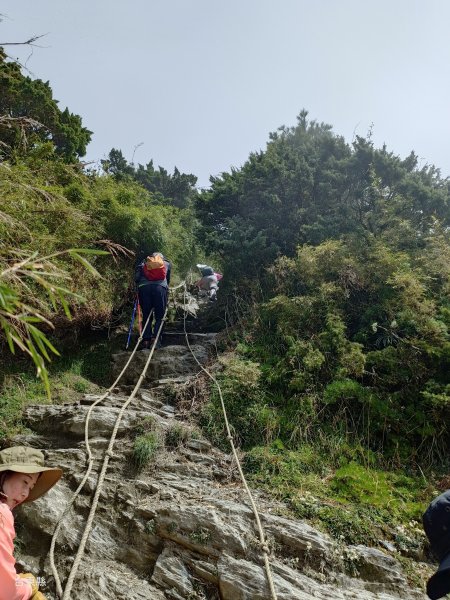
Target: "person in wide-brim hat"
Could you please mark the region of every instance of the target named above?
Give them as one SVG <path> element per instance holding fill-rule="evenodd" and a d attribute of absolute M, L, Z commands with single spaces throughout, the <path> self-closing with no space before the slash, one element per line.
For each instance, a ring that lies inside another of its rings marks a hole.
<path fill-rule="evenodd" d="M 30 502 L 35 500 L 44 494 L 59 481 L 62 475 L 62 470 L 58 468 L 44 467 L 44 456 L 41 451 L 33 448 L 19 446 L 5 449 L 0 452 L 0 482 L 1 480 L 1 472 L 10 471 L 18 473 L 31 474 L 39 473 L 37 481 L 24 502 Z"/>
<path fill-rule="evenodd" d="M 31 573 L 17 575 L 13 553 L 15 535 L 13 509 L 20 504 L 33 501 L 40 497 L 56 484 L 62 475 L 62 469 L 44 466 L 44 455 L 40 450 L 22 446 L 18 446 L 0 450 L 0 600 L 46 600 L 40 590 L 37 580 Z"/>

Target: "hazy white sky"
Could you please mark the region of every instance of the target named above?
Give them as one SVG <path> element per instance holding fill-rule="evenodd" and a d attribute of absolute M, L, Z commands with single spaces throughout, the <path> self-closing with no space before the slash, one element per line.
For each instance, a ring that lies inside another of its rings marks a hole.
<path fill-rule="evenodd" d="M 299 111 L 306 107 L 311 118 L 329 123 L 350 142 L 356 134 L 365 135 L 373 122 L 373 139 L 378 146 L 385 142 L 389 149 L 405 157 L 413 148 L 424 163 L 435 163 L 445 176 L 450 174 L 450 109 L 448 96 L 450 83 L 450 2 L 446 0 L 43 0 L 1 0 L 0 11 L 6 17 L 0 24 L 0 42 L 22 41 L 36 34 L 48 34 L 29 58 L 29 48 L 5 47 L 8 53 L 26 63 L 33 76 L 50 81 L 56 99 L 83 118 L 83 124 L 94 132 L 86 159 L 103 159 L 112 147 L 120 148 L 130 161 L 136 144 L 135 163 L 147 163 L 150 159 L 172 172 L 175 165 L 182 171 L 198 175 L 200 186 L 208 186 L 209 176 L 243 165 L 250 152 L 265 147 L 269 133 L 281 125 L 295 125 Z"/>

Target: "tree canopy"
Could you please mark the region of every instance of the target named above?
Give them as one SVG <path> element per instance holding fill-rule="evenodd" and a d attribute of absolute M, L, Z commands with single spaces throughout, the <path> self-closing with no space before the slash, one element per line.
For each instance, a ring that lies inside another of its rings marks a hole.
<path fill-rule="evenodd" d="M 307 120 L 307 111 L 301 111 L 296 127 L 282 127 L 271 135 L 266 150 L 252 154 L 242 168 L 211 179 L 211 189 L 201 194 L 196 201 L 197 214 L 202 226 L 200 237 L 205 240 L 209 251 L 218 253 L 234 264 L 247 260 L 255 274 L 262 271 L 277 255 L 294 255 L 298 244 L 315 244 L 347 234 L 391 238 L 393 244 L 412 247 L 421 246 L 423 237 L 437 218 L 444 227 L 449 225 L 449 180 L 441 178 L 438 170 L 431 166 L 418 167 L 418 160 L 413 152 L 404 160 L 389 152 L 385 147 L 377 150 L 371 140 L 359 137 L 350 145 L 333 133 L 331 126 Z"/>
<path fill-rule="evenodd" d="M 163 204 L 169 204 L 179 208 L 185 208 L 189 206 L 195 194 L 195 186 L 197 182 L 197 177 L 192 174 L 187 174 L 181 173 L 175 166 L 173 174 L 169 174 L 167 170 L 160 166 L 156 170 L 152 160 L 144 166 L 140 164 L 136 167 L 132 164 L 128 163 L 120 150 L 113 148 L 110 152 L 107 160 L 102 161 L 105 172 L 112 174 L 117 180 L 132 180 L 138 183 L 151 193 L 156 200 Z"/>
<path fill-rule="evenodd" d="M 285 443 L 297 444 L 309 434 L 317 437 L 322 430 L 347 436 L 350 432 L 366 446 L 398 460 L 416 455 L 431 461 L 446 455 L 450 444 L 450 334 L 450 184 L 433 165 L 420 167 L 413 152 L 403 160 L 385 148 L 376 148 L 370 138 L 357 137 L 350 146 L 327 125 L 307 120 L 307 112 L 301 112 L 296 127 L 283 127 L 271 135 L 266 150 L 252 154 L 242 168 L 211 179 L 211 189 L 197 196 L 196 209 L 201 225 L 199 234 L 206 242 L 208 250 L 222 257 L 227 282 L 248 301 L 249 290 L 258 290 L 259 302 L 254 308 L 254 325 L 246 324 L 240 348 L 243 359 L 259 365 L 260 376 L 257 388 L 252 388 L 251 401 L 240 403 L 235 413 L 243 443 L 250 446 L 278 434 Z M 250 426 L 256 412 L 260 419 L 260 429 Z"/>
<path fill-rule="evenodd" d="M 58 101 L 54 99 L 50 84 L 39 79 L 33 79 L 23 74 L 19 65 L 15 62 L 7 60 L 5 53 L 0 47 L 0 156 L 10 159 L 26 154 L 30 150 L 46 142 L 50 142 L 52 151 L 66 162 L 73 162 L 85 155 L 87 146 L 91 138 L 91 131 L 84 127 L 80 116 L 70 112 L 68 108 L 61 110 L 58 105 Z"/>

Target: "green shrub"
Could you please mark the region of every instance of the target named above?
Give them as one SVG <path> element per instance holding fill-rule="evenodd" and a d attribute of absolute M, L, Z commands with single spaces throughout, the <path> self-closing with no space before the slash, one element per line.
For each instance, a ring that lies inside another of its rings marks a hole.
<path fill-rule="evenodd" d="M 190 533 L 189 538 L 196 544 L 197 544 L 205 546 L 211 539 L 211 535 L 210 531 L 204 528 L 200 528 Z"/>
<path fill-rule="evenodd" d="M 155 534 L 156 530 L 156 524 L 155 519 L 149 519 L 145 524 L 145 531 L 150 534 L 153 535 Z"/>
<path fill-rule="evenodd" d="M 378 544 L 380 527 L 375 527 L 374 518 L 376 514 L 374 511 L 366 511 L 361 514 L 359 510 L 347 510 L 342 507 L 334 506 L 322 506 L 316 512 L 315 519 L 324 526 L 327 532 L 335 539 L 346 544 L 355 544 L 374 545 Z"/>
<path fill-rule="evenodd" d="M 326 404 L 349 403 L 353 400 L 355 400 L 361 403 L 366 402 L 371 398 L 370 390 L 364 388 L 359 382 L 348 379 L 336 380 L 326 386 L 323 393 L 323 399 Z"/>
<path fill-rule="evenodd" d="M 234 355 L 229 355 L 222 358 L 223 370 L 218 376 L 229 421 L 237 442 L 245 448 L 267 441 L 277 437 L 279 428 L 278 417 L 276 409 L 269 406 L 264 390 L 260 383 L 261 375 L 259 364 Z M 224 450 L 229 450 L 223 414 L 219 394 L 214 383 L 211 387 L 211 400 L 202 408 L 201 417 L 202 426 L 209 437 Z"/>
<path fill-rule="evenodd" d="M 155 432 L 151 432 L 138 436 L 134 441 L 132 457 L 134 463 L 139 470 L 145 467 L 155 460 L 157 452 L 160 447 L 160 440 L 158 434 Z"/>
<path fill-rule="evenodd" d="M 164 439 L 164 443 L 166 447 L 172 449 L 176 448 L 180 446 L 190 437 L 190 433 L 188 429 L 179 423 L 175 423 L 166 430 Z"/>
<path fill-rule="evenodd" d="M 392 488 L 389 483 L 387 473 L 371 469 L 367 469 L 353 462 L 352 462 L 337 470 L 331 482 L 330 487 L 336 497 L 345 501 L 355 501 L 359 503 L 372 505 L 376 506 L 381 505 L 387 505 L 391 499 Z"/>

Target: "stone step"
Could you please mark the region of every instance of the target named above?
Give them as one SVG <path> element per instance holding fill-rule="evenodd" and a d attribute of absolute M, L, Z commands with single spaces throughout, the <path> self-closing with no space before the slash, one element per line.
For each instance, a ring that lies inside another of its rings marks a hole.
<path fill-rule="evenodd" d="M 104 406 L 121 407 L 127 399 L 127 394 L 110 394 L 100 402 L 98 406 Z M 95 403 L 102 395 L 86 394 L 80 399 L 80 404 L 84 406 L 89 406 Z"/>
<path fill-rule="evenodd" d="M 160 409 L 164 404 L 162 401 L 155 397 L 147 391 L 143 390 L 140 390 L 136 398 L 132 404 L 134 405 L 138 404 L 139 408 L 144 409 L 146 408 L 151 410 L 156 409 Z"/>
<path fill-rule="evenodd" d="M 89 445 L 91 452 L 99 450 L 104 450 L 109 444 L 111 438 L 101 437 L 89 437 Z M 86 443 L 81 441 L 78 446 L 86 452 Z"/>
<path fill-rule="evenodd" d="M 214 344 L 217 337 L 217 333 L 198 333 L 188 332 L 188 340 L 191 345 L 194 344 L 210 345 Z M 186 337 L 184 331 L 168 331 L 164 333 L 163 346 L 171 345 L 175 344 L 186 345 Z"/>
<path fill-rule="evenodd" d="M 207 441 L 194 438 L 190 438 L 185 444 L 188 448 L 201 452 L 209 452 L 211 451 L 212 445 Z"/>
<path fill-rule="evenodd" d="M 195 452 L 190 451 L 186 449 L 181 449 L 180 452 L 182 454 L 189 460 L 192 462 L 202 464 L 208 466 L 212 466 L 216 464 L 216 460 L 211 456 L 202 454 Z"/>
<path fill-rule="evenodd" d="M 40 405 L 27 407 L 24 411 L 24 421 L 35 431 L 46 436 L 55 437 L 79 438 L 84 436 L 86 419 L 89 406 L 69 404 L 71 405 Z M 89 424 L 89 431 L 91 436 L 106 437 L 110 435 L 114 427 L 120 408 L 116 407 L 104 406 L 100 404 L 94 408 L 91 414 Z M 123 436 L 132 427 L 146 416 L 148 412 L 129 409 L 124 413 L 119 427 L 118 434 Z"/>
<path fill-rule="evenodd" d="M 155 380 L 153 383 L 152 388 L 156 385 L 162 386 L 174 384 L 183 384 L 189 381 L 194 377 L 189 375 L 183 375 L 185 376 L 168 377 L 160 379 Z"/>
<path fill-rule="evenodd" d="M 159 409 L 155 409 L 154 412 L 155 413 L 160 416 L 168 419 L 172 419 L 175 417 L 175 413 L 174 410 L 163 410 L 165 409 L 163 408 Z M 173 409 L 173 407 L 169 407 L 171 408 Z M 166 405 L 164 406 L 169 406 L 167 405 Z"/>
<path fill-rule="evenodd" d="M 156 352 L 153 357 L 148 367 L 145 379 L 145 386 L 151 384 L 158 380 L 169 378 L 184 376 L 191 376 L 199 371 L 200 369 L 195 359 L 185 346 L 179 345 L 169 345 Z M 121 381 L 122 385 L 128 385 L 135 384 L 141 375 L 148 359 L 149 349 L 136 353 L 133 360 L 130 364 Z M 116 377 L 121 371 L 124 365 L 128 360 L 129 354 L 125 352 L 120 352 L 112 356 L 113 364 L 113 377 Z M 209 358 L 208 352 L 205 346 L 200 344 L 195 344 L 191 346 L 194 355 L 201 364 L 205 364 Z"/>

